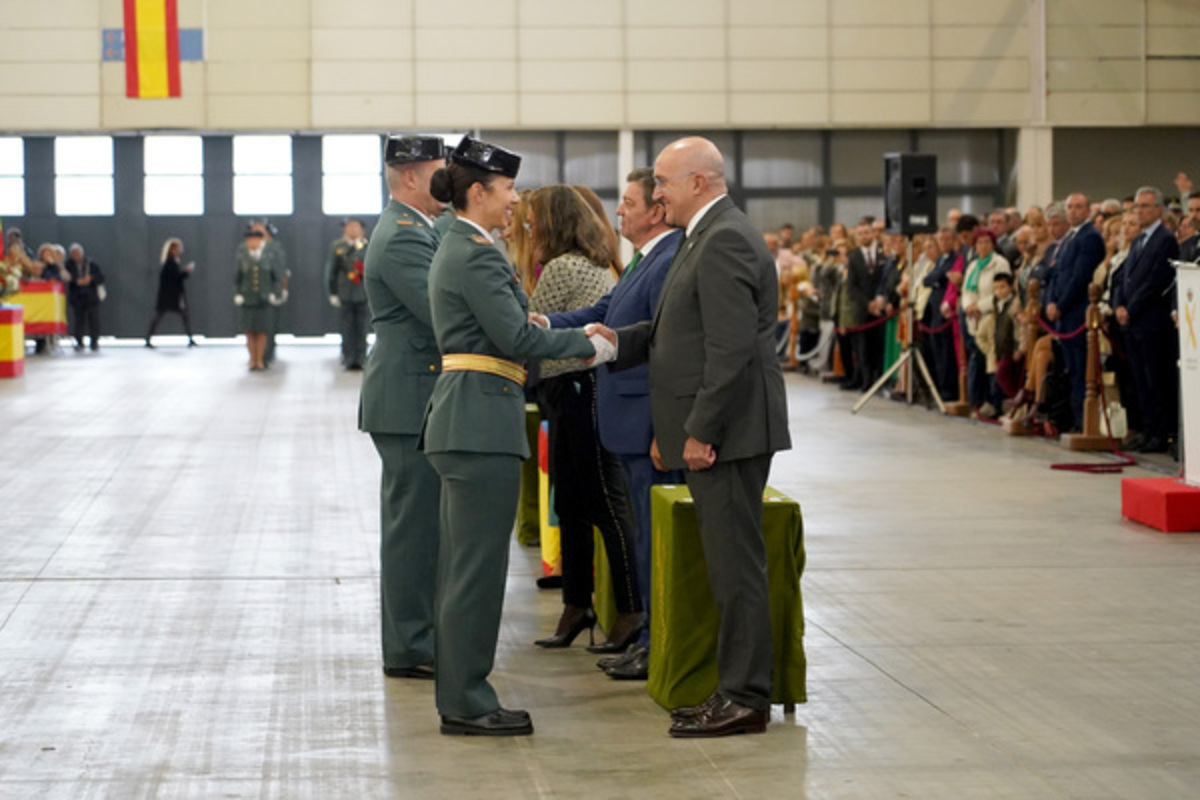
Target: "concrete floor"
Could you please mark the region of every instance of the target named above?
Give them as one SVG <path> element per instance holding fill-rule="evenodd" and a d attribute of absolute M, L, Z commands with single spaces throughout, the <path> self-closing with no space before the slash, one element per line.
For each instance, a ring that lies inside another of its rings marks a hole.
<path fill-rule="evenodd" d="M 530 709 L 538 731 L 531 739 L 485 740 L 440 737 L 429 684 L 384 680 L 377 650 L 377 459 L 367 437 L 354 431 L 359 376 L 338 370 L 334 346 L 283 346 L 278 366 L 265 375 L 245 372 L 245 350 L 229 346 L 121 348 L 29 360 L 25 377 L 0 384 L 0 798 L 45 798 L 741 797 L 874 798 L 1180 798 L 1200 796 L 1200 536 L 1158 534 L 1120 520 L 1118 476 L 1051 472 L 1064 453 L 1046 442 L 1005 438 L 1000 431 L 877 400 L 856 417 L 847 411 L 853 398 L 800 376 L 788 376 L 794 449 L 776 458 L 771 482 L 804 504 L 809 563 L 805 578 L 810 701 L 787 720 L 777 707 L 767 735 L 708 741 L 671 741 L 667 717 L 636 684 L 610 682 L 582 648 L 540 652 L 530 641 L 553 628 L 560 600 L 532 585 L 538 554 L 515 546 L 495 681 L 506 705 Z"/>

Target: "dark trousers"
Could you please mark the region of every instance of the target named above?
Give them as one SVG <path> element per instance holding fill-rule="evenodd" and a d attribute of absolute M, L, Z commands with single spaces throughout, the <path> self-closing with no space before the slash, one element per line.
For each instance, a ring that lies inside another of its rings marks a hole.
<path fill-rule="evenodd" d="M 967 370 L 967 399 L 971 407 L 977 408 L 989 400 L 989 383 L 986 368 L 986 356 L 977 345 L 974 336 L 968 332 L 966 314 L 961 314 L 960 320 Z"/>
<path fill-rule="evenodd" d="M 661 472 L 655 469 L 649 455 L 620 454 L 620 458 L 636 527 L 635 550 L 635 559 L 637 583 L 647 623 L 641 632 L 638 644 L 643 647 L 649 647 L 649 618 L 650 612 L 652 536 L 651 513 L 651 490 L 654 485 L 684 483 L 684 477 L 680 471 Z"/>
<path fill-rule="evenodd" d="M 930 366 L 938 391 L 944 401 L 957 400 L 958 393 L 957 368 L 957 358 L 955 350 L 953 327 L 937 333 L 924 334 L 930 356 Z"/>
<path fill-rule="evenodd" d="M 1108 326 L 1109 336 L 1112 343 L 1113 354 L 1108 360 L 1108 366 L 1114 374 L 1122 405 L 1125 409 L 1128 428 L 1140 432 L 1143 428 L 1141 415 L 1133 369 L 1129 359 L 1127 342 L 1124 330 L 1115 320 L 1110 320 Z"/>
<path fill-rule="evenodd" d="M 76 341 L 77 346 L 82 347 L 85 334 L 90 338 L 90 345 L 92 349 L 98 349 L 98 339 L 100 335 L 99 312 L 99 304 L 86 305 L 77 303 L 73 308 L 73 317 L 72 334 Z"/>
<path fill-rule="evenodd" d="M 765 549 L 762 527 L 762 499 L 771 463 L 771 455 L 716 463 L 707 470 L 686 472 L 686 481 L 694 501 L 710 584 L 720 620 L 717 648 L 719 679 L 718 689 L 723 696 L 745 706 L 763 710 L 769 706 L 772 685 L 773 649 Z"/>
<path fill-rule="evenodd" d="M 1087 343 L 1086 334 L 1081 334 L 1069 339 L 1059 339 L 1066 373 L 1070 389 L 1070 400 L 1072 412 L 1074 419 L 1074 428 L 1081 431 L 1083 426 L 1083 407 L 1086 390 Z"/>
<path fill-rule="evenodd" d="M 177 310 L 172 309 L 166 310 L 157 310 L 150 324 L 146 339 L 149 340 L 155 333 L 157 327 L 167 313 L 177 313 L 181 316 L 185 331 L 190 341 L 193 336 L 190 324 L 189 314 L 186 308 L 181 308 Z"/>
<path fill-rule="evenodd" d="M 865 338 L 866 357 L 867 361 L 866 378 L 863 388 L 868 388 L 876 382 L 882 376 L 885 351 L 887 324 L 879 324 L 861 333 Z M 877 321 L 878 318 L 871 317 L 868 321 Z"/>
<path fill-rule="evenodd" d="M 380 493 L 380 595 L 382 658 L 384 667 L 402 668 L 434 663 L 434 598 L 437 574 L 441 483 L 424 454 L 417 449 L 417 435 L 372 433 L 371 437 L 382 462 Z"/>
<path fill-rule="evenodd" d="M 839 333 L 837 337 L 838 349 L 841 357 L 843 370 L 843 381 L 848 384 L 852 384 L 857 376 L 855 363 L 856 357 L 854 341 L 855 334 L 843 333 Z"/>
<path fill-rule="evenodd" d="M 364 364 L 367 356 L 367 335 L 370 318 L 370 311 L 367 303 L 343 301 L 340 311 L 341 353 L 342 363 L 347 366 Z"/>
<path fill-rule="evenodd" d="M 873 381 L 870 378 L 871 369 L 870 362 L 870 345 L 868 331 L 859 331 L 847 335 L 850 341 L 850 346 L 853 353 L 854 368 L 851 384 L 863 389 L 869 388 Z"/>
<path fill-rule="evenodd" d="M 538 386 L 538 398 L 549 427 L 549 471 L 554 490 L 554 508 L 559 520 L 562 557 L 563 603 L 587 608 L 592 604 L 593 580 L 593 525 L 600 530 L 610 565 L 615 605 L 619 612 L 642 611 L 642 603 L 636 576 L 635 555 L 635 523 L 626 494 L 620 459 L 602 447 L 599 441 L 596 417 L 596 387 L 594 370 L 587 370 L 543 379 Z"/>
<path fill-rule="evenodd" d="M 500 706 L 498 697 L 487 679 L 493 669 L 507 576 L 510 540 L 518 501 L 521 459 L 517 455 L 484 453 L 452 452 L 426 455 L 441 481 L 439 554 L 435 603 L 436 703 L 441 716 L 461 716 L 471 718 L 491 713 Z"/>
<path fill-rule="evenodd" d="M 1179 343 L 1177 333 L 1170 328 L 1147 329 L 1129 326 L 1125 328 L 1126 345 L 1137 388 L 1137 392 L 1143 427 L 1142 432 L 1147 438 L 1166 438 L 1176 436 L 1178 431 L 1178 369 Z"/>

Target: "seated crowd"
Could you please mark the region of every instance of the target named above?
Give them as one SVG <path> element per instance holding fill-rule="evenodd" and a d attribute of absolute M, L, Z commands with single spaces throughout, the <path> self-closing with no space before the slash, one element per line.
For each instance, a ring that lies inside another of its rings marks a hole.
<path fill-rule="evenodd" d="M 1127 452 L 1178 452 L 1178 341 L 1172 260 L 1200 261 L 1200 194 L 1182 172 L 1175 181 L 1181 197 L 1167 201 L 1156 187 L 1141 187 L 1129 197 L 1094 203 L 1079 192 L 1043 207 L 995 209 L 981 218 L 952 209 L 938 232 L 907 237 L 885 232 L 882 221 L 865 216 L 853 230 L 842 224 L 807 229 L 796 238 L 791 224 L 763 236 L 776 257 L 780 280 L 780 356 L 785 366 L 840 380 L 842 390 L 868 391 L 890 369 L 907 343 L 908 331 L 900 311 L 914 305 L 913 337 L 943 402 L 964 402 L 979 419 L 996 420 L 1005 415 L 1014 423 L 1051 435 L 1082 430 L 1088 353 L 1085 319 L 1091 285 L 1099 288 L 1101 370 L 1112 375 L 1112 390 L 1104 392 L 1111 410 L 1123 409 L 1128 433 L 1121 444 Z M 887 387 L 898 398 L 908 393 L 902 369 Z M 919 379 L 912 388 L 920 396 L 925 389 Z"/>

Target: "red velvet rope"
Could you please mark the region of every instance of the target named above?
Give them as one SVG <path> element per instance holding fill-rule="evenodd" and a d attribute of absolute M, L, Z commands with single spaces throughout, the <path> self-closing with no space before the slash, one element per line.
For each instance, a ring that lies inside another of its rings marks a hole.
<path fill-rule="evenodd" d="M 895 309 L 892 313 L 855 327 L 849 328 L 837 328 L 837 335 L 843 335 L 855 333 L 867 330 L 876 327 L 885 323 L 899 314 L 899 309 Z"/>
<path fill-rule="evenodd" d="M 932 328 L 918 321 L 917 324 L 918 329 L 923 333 L 930 335 L 940 334 L 950 328 L 955 319 L 951 318 L 941 325 L 935 328 Z"/>
<path fill-rule="evenodd" d="M 1039 324 L 1047 334 L 1059 340 L 1067 340 L 1075 338 L 1087 329 L 1087 323 L 1082 324 L 1079 328 L 1070 333 L 1066 334 L 1059 333 L 1049 326 L 1044 320 L 1039 317 L 1038 320 Z"/>

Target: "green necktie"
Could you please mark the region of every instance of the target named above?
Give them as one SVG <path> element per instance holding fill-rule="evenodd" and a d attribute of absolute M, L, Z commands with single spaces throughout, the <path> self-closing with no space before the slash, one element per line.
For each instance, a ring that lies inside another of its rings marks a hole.
<path fill-rule="evenodd" d="M 622 274 L 621 279 L 623 282 L 632 273 L 643 257 L 641 251 L 636 251 L 629 265 Z"/>

